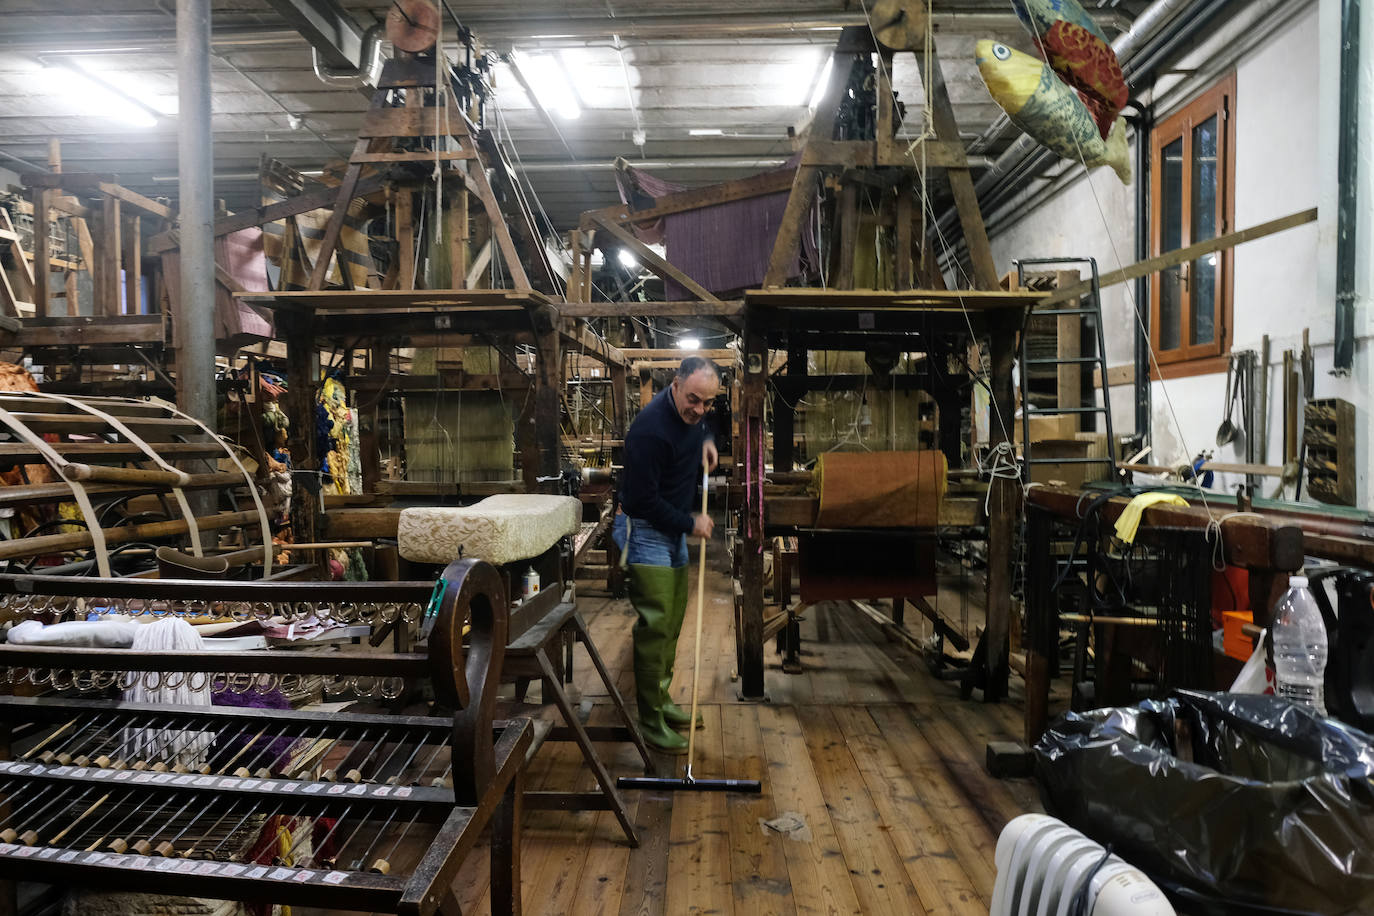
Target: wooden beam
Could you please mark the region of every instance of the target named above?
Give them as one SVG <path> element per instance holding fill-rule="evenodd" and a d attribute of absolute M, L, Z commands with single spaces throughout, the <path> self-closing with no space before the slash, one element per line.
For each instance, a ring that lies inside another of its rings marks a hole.
<path fill-rule="evenodd" d="M 647 370 L 669 368 L 675 369 L 681 365 L 681 359 L 667 359 L 665 360 L 647 360 L 635 361 L 630 364 L 631 371 L 639 372 Z M 712 362 L 721 367 L 728 368 L 734 365 L 737 357 L 727 358 L 712 358 Z"/>
<path fill-rule="evenodd" d="M 97 187 L 100 192 L 112 198 L 116 199 L 148 214 L 170 220 L 176 216 L 176 212 L 170 207 L 113 182 L 100 182 Z"/>
<path fill-rule="evenodd" d="M 283 219 L 295 215 L 332 206 L 337 196 L 337 188 L 325 187 L 304 194 L 295 196 L 279 202 L 239 212 L 216 222 L 213 230 L 216 237 Z M 151 237 L 147 246 L 148 254 L 159 254 L 179 247 L 179 234 L 175 229 Z M 383 187 L 382 179 L 376 175 L 359 180 L 354 192 L 359 197 L 371 195 Z"/>
<path fill-rule="evenodd" d="M 973 269 L 973 284 L 976 289 L 990 290 L 998 288 L 998 276 L 970 171 L 966 161 L 962 165 L 946 167 L 946 176 L 952 191 Z M 920 74 L 930 73 L 932 85 L 923 88 L 931 106 L 937 139 L 946 144 L 962 146 L 958 126 L 938 56 L 932 44 L 928 58 L 924 49 L 917 49 L 915 53 Z"/>
<path fill-rule="evenodd" d="M 595 358 L 608 365 L 627 365 L 628 359 L 625 352 L 597 336 L 584 326 L 579 326 L 575 332 L 564 330 L 560 332 L 565 342 L 572 348 L 568 352 Z"/>
<path fill-rule="evenodd" d="M 737 355 L 736 351 L 728 348 L 687 350 L 672 348 L 626 348 L 620 351 L 626 360 L 676 359 L 680 360 L 689 356 L 699 356 L 711 360 L 726 359 L 733 360 Z"/>
<path fill-rule="evenodd" d="M 735 201 L 786 191 L 792 187 L 795 169 L 779 169 L 740 179 L 667 195 L 656 199 L 653 207 L 632 211 L 626 205 L 608 207 L 583 213 L 580 225 L 587 229 L 598 217 L 622 224 L 654 221 L 665 216 Z"/>
<path fill-rule="evenodd" d="M 786 273 L 799 244 L 803 226 L 810 211 L 820 173 L 819 167 L 804 165 L 796 170 L 790 194 L 771 253 L 763 285 L 767 287 L 779 287 L 787 280 Z M 842 95 L 847 84 L 854 52 L 848 49 L 855 41 L 864 42 L 868 26 L 845 28 L 832 54 L 829 79 L 807 134 L 807 146 L 813 141 L 829 141 Z M 871 43 L 871 35 L 866 39 Z"/>
<path fill-rule="evenodd" d="M 734 317 L 744 314 L 743 300 L 729 300 L 710 302 L 691 300 L 671 302 L 570 302 L 557 305 L 561 316 L 566 318 L 621 317 Z"/>
<path fill-rule="evenodd" d="M 1135 377 L 1135 368 L 1133 364 L 1124 364 L 1117 366 L 1110 366 L 1107 370 L 1107 383 L 1108 387 L 1132 384 Z M 1102 373 L 1100 369 L 1095 369 L 1093 373 L 1093 388 L 1102 388 Z"/>
<path fill-rule="evenodd" d="M 891 311 L 913 310 L 926 311 L 942 310 L 973 311 L 1025 308 L 1036 305 L 1047 295 L 1042 292 L 987 290 L 840 290 L 791 287 L 787 288 L 745 291 L 747 305 L 784 309 Z"/>
<path fill-rule="evenodd" d="M 613 221 L 594 216 L 592 221 L 630 249 L 639 261 L 647 266 L 665 280 L 673 280 L 703 301 L 717 303 L 721 300 L 637 239 L 632 233 Z M 604 244 L 599 247 L 605 248 Z"/>
<path fill-rule="evenodd" d="M 1290 215 L 1153 257 L 1103 275 L 1099 280 L 1099 289 L 1136 279 L 1215 252 L 1315 221 L 1318 217 L 1318 208 L 1310 208 Z M 1091 290 L 1091 281 L 1084 281 L 1051 293 L 1038 307 L 1047 308 L 1075 299 Z"/>

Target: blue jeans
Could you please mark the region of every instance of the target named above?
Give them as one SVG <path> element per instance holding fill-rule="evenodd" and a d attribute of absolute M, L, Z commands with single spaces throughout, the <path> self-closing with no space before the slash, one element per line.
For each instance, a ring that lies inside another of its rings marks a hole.
<path fill-rule="evenodd" d="M 622 552 L 623 561 L 629 564 L 678 568 L 689 564 L 686 533 L 669 534 L 662 532 L 643 519 L 631 519 L 622 512 L 615 516 L 611 537 Z"/>

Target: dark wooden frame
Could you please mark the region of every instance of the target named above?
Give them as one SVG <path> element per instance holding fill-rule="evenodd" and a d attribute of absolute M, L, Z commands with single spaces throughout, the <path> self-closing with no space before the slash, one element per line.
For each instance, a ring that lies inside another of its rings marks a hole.
<path fill-rule="evenodd" d="M 1180 247 L 1184 249 L 1195 242 L 1191 237 L 1192 127 L 1213 116 L 1217 118 L 1219 147 L 1219 192 L 1217 202 L 1217 236 L 1224 235 L 1234 230 L 1236 77 L 1234 71 L 1155 126 L 1150 135 L 1151 161 L 1154 165 L 1150 194 L 1151 254 L 1156 257 L 1162 253 L 1162 168 L 1164 148 L 1176 139 L 1182 139 L 1184 162 L 1182 172 L 1182 235 Z M 1191 283 L 1183 293 L 1179 318 L 1180 347 L 1166 350 L 1161 347 L 1161 323 L 1160 306 L 1162 274 L 1156 275 L 1151 284 L 1150 344 L 1160 365 L 1190 362 L 1223 356 L 1230 351 L 1233 328 L 1234 253 L 1229 247 L 1217 253 L 1218 264 L 1213 342 L 1206 344 L 1187 344 L 1192 314 Z M 1201 371 L 1212 371 L 1213 364 L 1206 364 Z"/>
<path fill-rule="evenodd" d="M 528 720 L 493 721 L 493 708 L 505 654 L 508 600 L 498 570 L 471 558 L 450 564 L 444 571 L 445 592 L 432 633 L 430 655 L 322 656 L 303 653 L 139 653 L 120 650 L 0 647 L 0 663 L 9 667 L 114 670 L 315 673 L 365 672 L 372 677 L 430 677 L 438 700 L 456 710 L 450 718 L 329 714 L 324 716 L 290 710 L 160 707 L 109 701 L 56 698 L 2 698 L 3 758 L 8 758 L 14 728 L 28 723 L 98 715 L 135 716 L 142 707 L 191 727 L 238 718 L 330 725 L 367 723 L 451 734 L 453 788 L 414 788 L 405 802 L 421 821 L 440 824 L 433 842 L 408 877 L 350 872 L 343 881 L 327 880 L 322 869 L 289 869 L 290 875 L 196 875 L 123 867 L 81 854 L 70 860 L 0 853 L 0 878 L 45 881 L 49 883 L 414 914 L 459 913 L 449 885 L 487 824 L 493 824 L 492 855 L 493 913 L 519 914 L 521 776 L 534 730 Z M 293 797 L 314 814 L 332 810 L 327 794 L 297 778 L 266 792 L 258 780 L 224 777 L 207 796 L 207 804 Z M 61 781 L 64 774 L 31 769 L 17 778 L 38 783 Z M 114 786 L 115 771 L 96 769 L 81 778 Z M 189 789 L 169 784 L 146 790 L 176 794 Z M 249 592 L 277 593 L 280 585 L 249 586 Z M 10 580 L 20 592 L 29 578 Z M 464 624 L 471 626 L 465 643 Z"/>

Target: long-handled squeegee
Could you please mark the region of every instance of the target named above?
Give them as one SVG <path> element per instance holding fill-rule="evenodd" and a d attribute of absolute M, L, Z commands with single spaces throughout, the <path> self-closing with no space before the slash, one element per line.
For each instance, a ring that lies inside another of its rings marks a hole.
<path fill-rule="evenodd" d="M 622 789 L 685 791 L 725 791 L 761 793 L 761 783 L 756 780 L 734 779 L 696 779 L 692 773 L 695 745 L 695 735 L 698 710 L 698 688 L 701 658 L 707 539 L 703 538 L 700 544 L 691 703 L 689 723 L 688 750 L 684 779 L 654 777 L 619 777 L 616 785 Z M 703 461 L 702 492 L 702 515 L 707 514 L 707 485 L 709 477 L 709 466 Z"/>

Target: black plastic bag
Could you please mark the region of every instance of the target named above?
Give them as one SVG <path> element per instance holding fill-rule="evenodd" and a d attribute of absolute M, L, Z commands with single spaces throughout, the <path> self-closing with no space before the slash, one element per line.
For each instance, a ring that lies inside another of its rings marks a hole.
<path fill-rule="evenodd" d="M 1114 851 L 1186 899 L 1211 912 L 1374 913 L 1374 737 L 1273 696 L 1179 691 L 1164 701 L 1146 701 L 1135 707 L 1066 714 L 1055 722 L 1036 745 L 1036 777 L 1047 810 Z"/>

